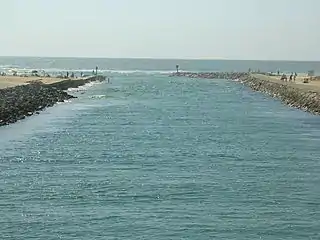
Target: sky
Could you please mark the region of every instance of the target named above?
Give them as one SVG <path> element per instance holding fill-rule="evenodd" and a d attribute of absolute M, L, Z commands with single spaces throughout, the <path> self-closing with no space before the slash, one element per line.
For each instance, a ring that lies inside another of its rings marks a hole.
<path fill-rule="evenodd" d="M 0 0 L 0 30 L 1 28 L 0 51 L 0 56 L 40 56 L 63 57 L 141 58 L 216 59 L 267 60 L 320 60 L 320 33 L 318 29 L 320 25 L 320 0 L 314 0 L 89 0 Z"/>

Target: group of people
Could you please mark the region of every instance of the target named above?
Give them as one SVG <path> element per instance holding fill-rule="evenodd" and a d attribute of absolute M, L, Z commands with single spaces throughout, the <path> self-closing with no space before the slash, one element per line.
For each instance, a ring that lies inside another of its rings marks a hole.
<path fill-rule="evenodd" d="M 68 77 L 72 78 L 75 78 L 75 73 L 73 72 L 69 73 L 67 70 L 66 75 L 63 76 L 66 78 L 70 78 Z M 92 75 L 97 75 L 98 73 L 98 67 L 95 68 L 97 69 L 92 71 Z M 82 72 L 80 72 L 80 77 L 82 77 L 80 78 L 85 77 L 84 73 Z"/>
<path fill-rule="evenodd" d="M 295 82 L 296 81 L 297 73 L 296 72 L 294 73 L 290 73 L 292 74 L 288 77 L 290 78 L 288 79 L 286 74 L 282 74 L 280 81 L 281 80 L 287 82 L 287 81 L 292 82 L 292 81 Z"/>

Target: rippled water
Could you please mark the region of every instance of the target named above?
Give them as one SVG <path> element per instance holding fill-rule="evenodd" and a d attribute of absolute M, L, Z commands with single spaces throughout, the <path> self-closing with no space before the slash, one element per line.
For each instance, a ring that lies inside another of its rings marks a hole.
<path fill-rule="evenodd" d="M 273 99 L 251 91 L 238 83 L 222 80 L 197 80 L 169 78 L 164 76 L 129 76 L 112 77 L 112 83 L 92 86 L 72 102 L 57 105 L 38 115 L 0 129 L 0 162 L 1 166 L 0 203 L 1 208 L 0 223 L 1 239 L 81 239 L 85 240 L 98 239 L 253 239 L 319 239 L 320 219 L 320 124 L 319 117 L 290 108 Z"/>

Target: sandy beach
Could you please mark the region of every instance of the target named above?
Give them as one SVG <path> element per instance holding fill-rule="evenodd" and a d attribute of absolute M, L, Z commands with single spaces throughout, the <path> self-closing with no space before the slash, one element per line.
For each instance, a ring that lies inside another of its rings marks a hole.
<path fill-rule="evenodd" d="M 39 77 L 31 76 L 27 77 L 13 76 L 0 76 L 0 89 L 6 88 L 9 87 L 13 87 L 15 86 L 28 84 L 31 81 L 40 81 L 46 84 L 49 84 L 59 82 L 65 80 L 66 80 L 66 78 L 48 77 Z M 84 79 L 79 77 L 80 78 L 67 78 L 73 80 L 77 80 Z"/>
<path fill-rule="evenodd" d="M 308 77 L 305 75 L 298 75 L 295 82 L 285 82 L 281 80 L 280 81 L 280 76 L 269 76 L 261 74 L 251 74 L 255 77 L 259 79 L 273 82 L 278 83 L 285 84 L 307 91 L 313 91 L 320 92 L 320 80 L 312 80 L 308 83 L 303 83 L 303 80 Z"/>

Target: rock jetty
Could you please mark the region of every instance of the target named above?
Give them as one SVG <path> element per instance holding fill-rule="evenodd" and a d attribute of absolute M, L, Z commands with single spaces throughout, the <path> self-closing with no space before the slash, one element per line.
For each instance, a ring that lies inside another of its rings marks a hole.
<path fill-rule="evenodd" d="M 240 81 L 245 85 L 251 88 L 252 90 L 261 92 L 275 98 L 280 99 L 284 103 L 292 107 L 315 114 L 320 115 L 320 94 L 318 91 L 314 91 L 303 89 L 298 87 L 293 84 L 272 82 L 270 81 L 262 80 L 256 77 L 248 75 L 248 76 L 241 78 Z"/>
<path fill-rule="evenodd" d="M 75 97 L 71 95 L 64 91 L 70 88 L 75 88 L 85 84 L 92 81 L 101 81 L 105 80 L 105 76 L 94 76 L 85 79 L 73 80 L 66 80 L 59 82 L 51 84 L 44 84 L 40 82 L 34 82 L 26 85 L 22 85 L 10 88 L 0 89 L 0 126 L 6 125 L 17 121 L 23 119 L 28 116 L 30 116 L 48 107 L 52 106 L 58 102 L 64 102 L 64 101 Z"/>
<path fill-rule="evenodd" d="M 105 81 L 106 77 L 101 75 L 96 75 L 98 76 L 94 76 L 82 79 L 74 80 L 69 79 L 61 81 L 54 83 L 48 85 L 55 88 L 56 88 L 60 90 L 66 90 L 70 88 L 76 88 L 78 87 L 94 81 Z"/>
<path fill-rule="evenodd" d="M 171 73 L 170 77 L 180 77 L 195 78 L 214 79 L 238 79 L 243 77 L 248 76 L 248 73 L 242 72 L 176 72 L 172 74 Z"/>

